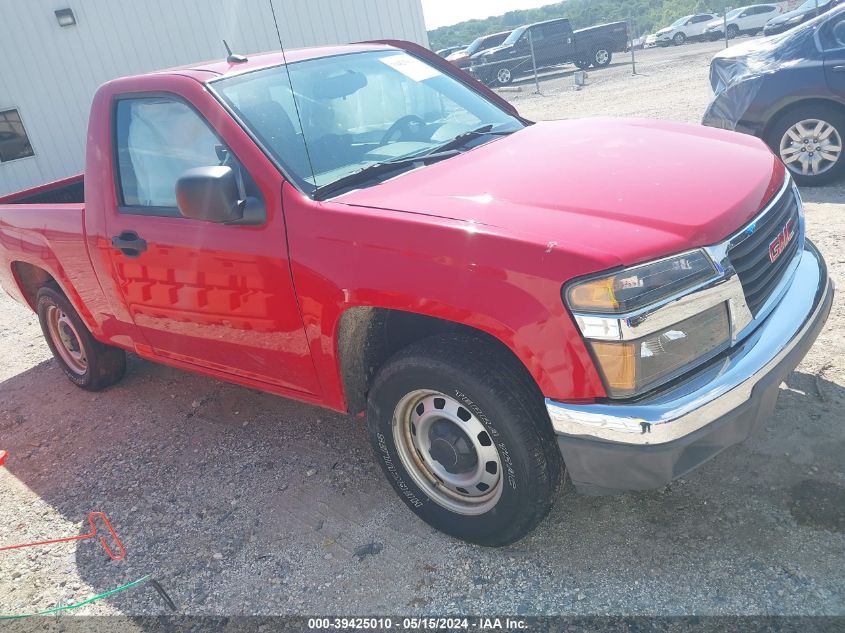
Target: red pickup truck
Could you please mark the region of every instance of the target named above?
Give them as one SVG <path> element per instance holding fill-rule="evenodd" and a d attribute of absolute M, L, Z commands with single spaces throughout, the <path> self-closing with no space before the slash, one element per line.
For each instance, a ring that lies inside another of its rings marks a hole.
<path fill-rule="evenodd" d="M 502 545 L 522 537 L 547 515 L 566 471 L 578 491 L 594 494 L 659 487 L 745 438 L 773 409 L 781 380 L 799 363 L 827 318 L 834 292 L 822 256 L 806 238 L 801 197 L 781 164 L 758 139 L 725 131 L 675 123 L 597 119 L 531 123 L 501 98 L 449 63 L 412 44 L 384 42 L 266 54 L 110 81 L 97 91 L 90 115 L 85 175 L 0 199 L 0 282 L 12 296 L 35 310 L 57 363 L 77 386 L 97 391 L 121 379 L 127 353 L 355 415 L 365 413 L 376 457 L 400 498 L 421 518 L 447 533 L 481 544 Z"/>

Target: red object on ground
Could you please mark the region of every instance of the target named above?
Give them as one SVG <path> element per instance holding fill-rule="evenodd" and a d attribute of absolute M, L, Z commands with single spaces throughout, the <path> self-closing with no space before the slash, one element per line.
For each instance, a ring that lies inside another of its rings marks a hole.
<path fill-rule="evenodd" d="M 0 547 L 0 551 L 67 542 L 91 539 L 97 537 L 97 527 L 94 519 L 101 519 L 117 547 L 119 551 L 116 555 L 101 534 L 99 540 L 107 554 L 112 560 L 121 560 L 125 558 L 126 552 L 123 545 L 105 514 L 101 512 L 93 511 L 88 516 L 88 521 L 91 528 L 90 532 L 78 536 L 55 539 Z M 5 451 L 0 451 L 0 465 L 5 456 Z"/>
<path fill-rule="evenodd" d="M 3 466 L 6 458 L 8 454 L 5 450 L 0 450 L 0 466 Z"/>

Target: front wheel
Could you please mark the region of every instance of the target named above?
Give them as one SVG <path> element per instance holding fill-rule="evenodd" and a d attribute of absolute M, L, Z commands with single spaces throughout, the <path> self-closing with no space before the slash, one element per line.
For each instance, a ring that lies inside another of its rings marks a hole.
<path fill-rule="evenodd" d="M 511 70 L 507 67 L 502 67 L 497 69 L 494 76 L 493 84 L 497 86 L 505 86 L 510 85 L 513 81 L 513 74 Z"/>
<path fill-rule="evenodd" d="M 738 25 L 732 24 L 727 26 L 727 39 L 734 39 L 740 35 L 740 31 Z"/>
<path fill-rule="evenodd" d="M 682 32 L 677 32 L 673 38 L 673 41 L 674 45 L 678 46 L 683 45 L 686 41 L 686 37 L 684 33 Z"/>
<path fill-rule="evenodd" d="M 591 62 L 596 68 L 606 67 L 612 62 L 612 53 L 608 48 L 600 47 L 593 52 Z"/>
<path fill-rule="evenodd" d="M 54 288 L 47 286 L 38 291 L 36 299 L 36 309 L 44 336 L 56 360 L 69 379 L 78 386 L 89 391 L 99 391 L 119 381 L 125 373 L 126 359 L 124 350 L 98 342 L 91 334 L 73 307 L 64 295 Z"/>
<path fill-rule="evenodd" d="M 778 154 L 799 185 L 810 186 L 826 184 L 840 176 L 845 170 L 845 158 L 843 158 L 843 140 L 845 140 L 845 114 L 835 108 L 821 105 L 803 105 L 789 112 L 774 123 L 766 140 L 774 152 Z"/>
<path fill-rule="evenodd" d="M 524 370 L 509 357 L 481 340 L 454 335 L 432 337 L 414 344 L 399 353 L 380 370 L 368 397 L 368 425 L 375 454 L 391 485 L 408 507 L 431 526 L 458 538 L 485 546 L 503 546 L 518 540 L 532 530 L 548 514 L 561 481 L 561 459 L 539 390 Z"/>

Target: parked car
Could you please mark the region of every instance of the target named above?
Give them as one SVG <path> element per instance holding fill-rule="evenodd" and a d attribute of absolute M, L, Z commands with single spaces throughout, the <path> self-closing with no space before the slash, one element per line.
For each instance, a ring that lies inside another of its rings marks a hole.
<path fill-rule="evenodd" d="M 655 37 L 655 43 L 660 46 L 681 45 L 690 40 L 704 39 L 704 32 L 707 24 L 717 17 L 715 14 L 708 14 L 704 13 L 685 16 L 677 20 L 668 27 L 662 29 L 656 32 Z"/>
<path fill-rule="evenodd" d="M 824 184 L 840 176 L 845 168 L 843 145 L 845 138 L 845 4 L 780 35 L 731 47 L 717 54 L 711 62 L 710 79 L 714 94 L 703 119 L 703 124 L 747 133 L 761 138 L 778 154 L 799 184 L 808 185 Z"/>
<path fill-rule="evenodd" d="M 611 62 L 613 53 L 627 50 L 628 44 L 627 22 L 619 22 L 601 25 L 573 31 L 569 19 L 556 19 L 523 26 L 515 29 L 501 45 L 474 57 L 469 71 L 487 85 L 504 86 L 510 84 L 516 77 L 533 72 L 532 43 L 537 69 L 543 69 L 573 61 L 579 68 L 587 68 L 592 65 L 598 68 L 608 66 Z"/>
<path fill-rule="evenodd" d="M 471 65 L 473 56 L 481 53 L 486 50 L 500 45 L 511 33 L 511 31 L 504 31 L 479 37 L 463 50 L 457 51 L 448 56 L 446 59 L 458 67 L 464 69 L 468 69 Z"/>
<path fill-rule="evenodd" d="M 771 19 L 766 25 L 763 32 L 766 36 L 778 34 L 795 27 L 839 5 L 842 0 L 808 0 L 795 10 L 793 10 L 782 14 Z"/>
<path fill-rule="evenodd" d="M 632 39 L 629 44 L 629 49 L 640 50 L 645 48 L 645 43 L 647 39 L 646 35 L 635 38 Z"/>
<path fill-rule="evenodd" d="M 768 4 L 760 4 L 737 8 L 726 14 L 727 26 L 725 26 L 725 18 L 717 18 L 706 24 L 705 35 L 708 39 L 716 39 L 725 37 L 725 29 L 727 29 L 727 36 L 730 40 L 744 34 L 752 35 L 761 32 L 768 21 L 779 14 L 781 10 L 778 5 Z"/>
<path fill-rule="evenodd" d="M 441 57 L 446 58 L 452 54 L 464 50 L 468 47 L 465 45 L 460 45 L 458 46 L 452 46 L 441 49 L 435 52 Z"/>
<path fill-rule="evenodd" d="M 350 425 L 364 412 L 375 457 L 398 496 L 420 518 L 451 535 L 485 545 L 504 545 L 525 535 L 548 514 L 563 478 L 563 463 L 577 490 L 594 494 L 661 487 L 747 437 L 774 408 L 780 384 L 804 356 L 829 314 L 833 292 L 823 258 L 805 236 L 801 198 L 781 163 L 758 138 L 674 122 L 603 119 L 529 123 L 507 101 L 427 49 L 394 41 L 273 53 L 109 81 L 95 93 L 88 125 L 85 176 L 0 199 L 0 286 L 37 313 L 56 365 L 80 388 L 99 391 L 121 380 L 126 353 L 350 414 Z M 84 182 L 84 197 L 63 205 L 47 202 L 61 196 Z"/>

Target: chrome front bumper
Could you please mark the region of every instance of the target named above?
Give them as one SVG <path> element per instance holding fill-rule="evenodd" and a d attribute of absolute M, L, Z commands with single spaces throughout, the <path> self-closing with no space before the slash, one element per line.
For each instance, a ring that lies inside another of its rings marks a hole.
<path fill-rule="evenodd" d="M 706 429 L 741 419 L 751 428 L 773 408 L 780 382 L 798 364 L 814 341 L 829 313 L 834 291 L 823 258 L 810 242 L 806 240 L 802 256 L 789 286 L 777 305 L 751 334 L 722 357 L 679 384 L 648 398 L 630 403 L 570 404 L 546 399 L 548 413 L 562 448 L 567 444 L 571 459 L 575 450 L 588 450 L 590 445 L 611 444 L 617 448 L 639 450 L 663 447 L 663 453 L 676 444 L 680 450 L 688 449 L 688 438 L 706 439 Z M 699 464 L 684 464 L 683 469 L 668 463 L 666 472 L 669 479 Z M 604 482 L 581 481 L 587 487 L 594 483 L 600 488 L 617 488 Z M 665 482 L 654 480 L 654 486 L 636 484 L 635 488 L 656 487 Z M 710 450 L 704 461 L 718 452 Z M 721 450 L 727 446 L 713 446 Z"/>

